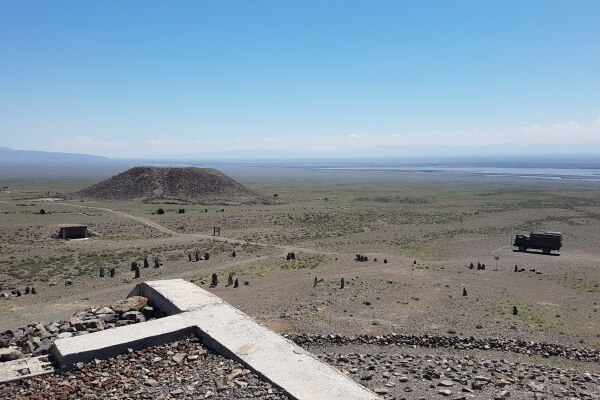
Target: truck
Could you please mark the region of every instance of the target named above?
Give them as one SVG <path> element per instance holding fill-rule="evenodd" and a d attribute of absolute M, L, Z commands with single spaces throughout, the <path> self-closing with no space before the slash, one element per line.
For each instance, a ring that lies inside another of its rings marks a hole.
<path fill-rule="evenodd" d="M 523 234 L 517 234 L 514 241 L 513 245 L 518 247 L 518 251 L 523 252 L 528 250 L 526 249 L 541 249 L 544 254 L 549 254 L 553 250 L 559 251 L 562 245 L 562 234 L 559 232 L 547 232 L 533 231 L 529 235 Z"/>

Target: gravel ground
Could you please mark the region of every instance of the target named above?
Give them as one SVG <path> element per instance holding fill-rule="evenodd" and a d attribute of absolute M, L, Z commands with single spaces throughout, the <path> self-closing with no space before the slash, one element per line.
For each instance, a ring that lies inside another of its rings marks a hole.
<path fill-rule="evenodd" d="M 460 353 L 448 348 L 429 349 L 408 347 L 382 341 L 374 341 L 368 344 L 338 343 L 340 338 L 321 336 L 309 341 L 303 335 L 300 343 L 318 357 L 382 396 L 385 400 L 416 399 L 555 399 L 600 399 L 600 373 L 574 368 L 561 368 L 528 362 L 521 353 L 503 358 L 502 353 L 480 351 L 477 355 Z M 28 379 L 0 386 L 0 399 L 251 399 L 288 399 L 280 391 L 237 363 L 207 350 L 195 336 L 168 344 L 149 348 L 112 359 L 77 365 L 76 369 L 57 375 Z"/>
<path fill-rule="evenodd" d="M 401 348 L 394 352 L 373 354 L 366 351 L 347 353 L 325 353 L 318 355 L 323 361 L 335 366 L 343 372 L 379 394 L 385 399 L 438 399 L 448 398 L 456 400 L 461 399 L 567 399 L 600 399 L 600 375 L 571 369 L 564 369 L 498 359 L 488 359 L 457 355 L 417 355 L 405 354 Z"/>
<path fill-rule="evenodd" d="M 280 391 L 237 363 L 214 353 L 204 347 L 195 336 L 160 346 L 152 347 L 108 360 L 79 364 L 76 369 L 60 374 L 34 378 L 6 384 L 0 384 L 0 399 L 13 400 L 25 399 L 38 400 L 67 399 L 155 399 L 159 400 L 176 399 L 248 399 L 281 400 L 288 399 Z"/>

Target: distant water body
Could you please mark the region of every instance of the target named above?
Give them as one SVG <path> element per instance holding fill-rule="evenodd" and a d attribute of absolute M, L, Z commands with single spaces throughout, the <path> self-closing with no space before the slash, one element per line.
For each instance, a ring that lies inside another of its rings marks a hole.
<path fill-rule="evenodd" d="M 278 174 L 285 174 L 285 170 L 290 174 L 302 174 L 301 171 L 312 172 L 311 177 L 320 172 L 343 172 L 348 173 L 357 172 L 387 175 L 420 173 L 434 176 L 450 175 L 504 177 L 515 179 L 531 179 L 570 182 L 581 182 L 600 183 L 600 157 L 588 156 L 584 158 L 569 157 L 544 158 L 514 159 L 507 158 L 501 159 L 440 160 L 436 161 L 426 160 L 394 160 L 390 159 L 372 160 L 316 160 L 267 160 L 263 161 L 251 160 L 203 162 L 204 163 L 192 162 L 187 165 L 210 166 L 217 168 L 252 169 L 260 169 L 264 171 L 279 170 Z"/>
<path fill-rule="evenodd" d="M 600 166 L 596 168 L 563 168 L 541 167 L 515 167 L 459 165 L 448 165 L 441 164 L 437 165 L 412 165 L 392 166 L 388 165 L 382 166 L 321 166 L 312 168 L 323 170 L 342 170 L 349 171 L 353 170 L 360 171 L 409 173 L 419 172 L 424 173 L 441 174 L 445 173 L 500 176 L 540 179 L 553 180 L 566 180 L 581 181 L 600 182 Z"/>
<path fill-rule="evenodd" d="M 575 158 L 517 160 L 513 159 L 477 160 L 423 161 L 415 160 L 294 160 L 244 161 L 201 163 L 204 166 L 244 168 L 286 171 L 300 175 L 302 171 L 312 171 L 311 177 L 320 172 L 327 172 L 331 173 L 340 172 L 349 173 L 356 172 L 387 175 L 420 173 L 432 176 L 440 176 L 447 175 L 505 177 L 512 179 L 530 179 L 560 181 L 600 183 L 600 156 L 598 160 L 589 157 L 584 160 Z M 190 164 L 200 166 L 199 162 Z"/>

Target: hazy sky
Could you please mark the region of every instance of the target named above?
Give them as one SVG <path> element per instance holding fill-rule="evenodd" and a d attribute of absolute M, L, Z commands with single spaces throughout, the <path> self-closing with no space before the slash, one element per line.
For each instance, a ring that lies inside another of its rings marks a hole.
<path fill-rule="evenodd" d="M 390 147 L 411 144 L 465 145 L 534 144 L 600 151 L 600 1 L 504 1 L 325 1 L 74 1 L 0 0 L 0 147 L 88 153 L 118 157 L 181 154 L 246 149 L 342 151 L 373 146 Z"/>

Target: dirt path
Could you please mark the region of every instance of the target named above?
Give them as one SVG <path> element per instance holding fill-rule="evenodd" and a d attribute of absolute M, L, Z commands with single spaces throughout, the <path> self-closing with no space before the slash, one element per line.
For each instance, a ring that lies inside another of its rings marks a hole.
<path fill-rule="evenodd" d="M 263 247 L 268 245 L 264 243 L 245 241 L 246 240 L 232 238 L 221 236 L 217 236 L 195 233 L 180 233 L 167 228 L 155 222 L 145 218 L 132 215 L 124 212 L 102 207 L 97 207 L 57 202 L 52 203 L 55 204 L 72 207 L 98 210 L 113 213 L 124 218 L 129 218 L 158 230 L 169 235 L 180 238 L 215 240 L 231 243 L 242 243 L 250 245 L 263 246 Z M 286 252 L 303 252 L 316 254 L 333 255 L 338 255 L 340 253 L 286 245 L 273 245 L 273 247 L 278 248 Z M 4 203 L 9 204 L 11 203 L 1 202 Z"/>

